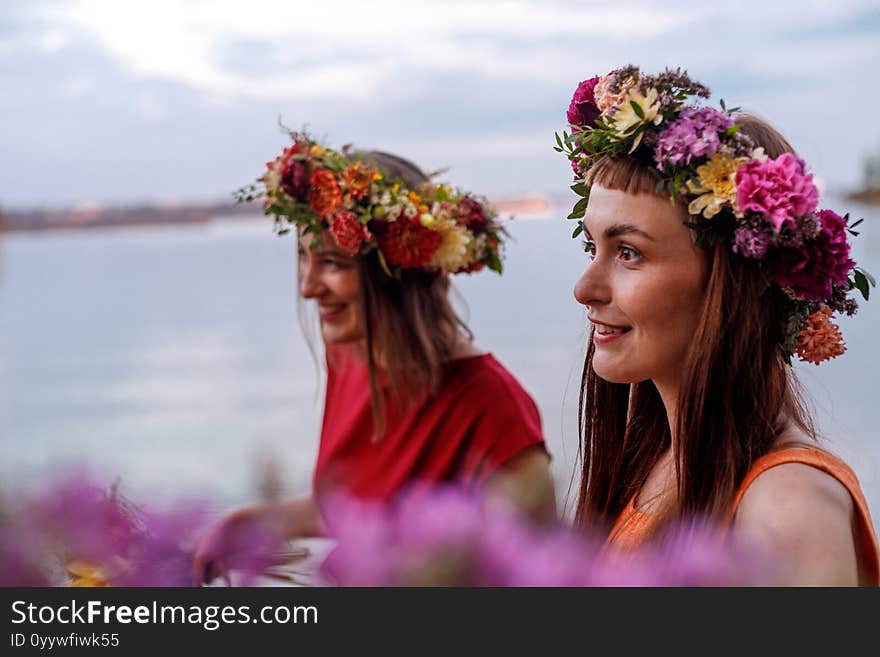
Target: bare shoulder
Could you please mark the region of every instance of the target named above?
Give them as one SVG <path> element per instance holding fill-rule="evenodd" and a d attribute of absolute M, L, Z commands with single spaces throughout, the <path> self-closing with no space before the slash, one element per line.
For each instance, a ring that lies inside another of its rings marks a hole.
<path fill-rule="evenodd" d="M 837 479 L 818 469 L 801 463 L 786 463 L 771 468 L 759 475 L 745 492 L 734 521 L 734 530 L 739 537 L 784 558 L 791 570 L 789 583 L 825 585 L 855 585 L 858 581 L 853 502 L 848 491 Z"/>
<path fill-rule="evenodd" d="M 759 475 L 745 492 L 737 514 L 737 522 L 741 519 L 750 519 L 756 516 L 780 516 L 779 520 L 792 520 L 799 517 L 792 512 L 808 509 L 810 518 L 815 518 L 817 513 L 843 518 L 848 522 L 852 516 L 854 505 L 849 492 L 844 485 L 832 476 L 812 466 L 800 463 L 785 463 L 771 468 Z"/>

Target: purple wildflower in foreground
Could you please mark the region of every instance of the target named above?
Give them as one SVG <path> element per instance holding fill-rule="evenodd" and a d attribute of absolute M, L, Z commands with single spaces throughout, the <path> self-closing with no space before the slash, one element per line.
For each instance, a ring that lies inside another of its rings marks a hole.
<path fill-rule="evenodd" d="M 113 489 L 97 484 L 95 479 L 84 474 L 72 474 L 38 494 L 25 497 L 0 516 L 0 586 L 45 586 L 50 585 L 183 587 L 192 585 L 192 551 L 197 537 L 207 518 L 203 504 L 178 504 L 163 511 L 132 505 Z M 247 585 L 273 562 L 283 541 L 274 527 L 254 524 L 242 528 L 229 537 L 229 558 L 226 566 L 240 575 L 242 584 Z"/>
<path fill-rule="evenodd" d="M 345 586 L 700 586 L 751 584 L 759 580 L 755 561 L 747 552 L 735 552 L 704 525 L 683 526 L 644 550 L 624 555 L 605 554 L 601 541 L 565 526 L 531 524 L 510 507 L 449 488 L 414 491 L 388 506 L 339 497 L 321 501 L 329 533 L 337 542 L 321 566 L 324 583 Z M 89 480 L 74 477 L 0 516 L 0 586 L 41 586 L 66 583 L 76 586 L 187 586 L 191 585 L 192 547 L 206 517 L 200 506 L 184 505 L 162 512 L 131 506 L 115 492 L 109 493 Z M 246 586 L 273 564 L 282 539 L 271 525 L 255 524 L 240 527 L 228 537 L 226 567 L 243 576 L 237 581 Z"/>
<path fill-rule="evenodd" d="M 72 558 L 89 561 L 104 561 L 114 556 L 127 553 L 132 546 L 137 528 L 133 509 L 127 509 L 121 499 L 106 488 L 98 486 L 84 474 L 71 474 L 56 485 L 26 501 L 22 515 L 32 535 L 38 536 Z"/>
<path fill-rule="evenodd" d="M 0 587 L 45 587 L 51 584 L 44 562 L 40 563 L 33 551 L 33 542 L 23 534 L 24 528 L 5 523 L 0 529 Z"/>
<path fill-rule="evenodd" d="M 325 507 L 336 546 L 322 564 L 322 572 L 329 582 L 342 586 L 706 586 L 751 584 L 759 580 L 764 566 L 747 551 L 735 550 L 704 524 L 682 525 L 659 542 L 634 553 L 622 555 L 604 553 L 601 541 L 560 526 L 535 526 L 511 510 L 494 506 L 490 513 L 479 498 L 446 489 L 430 494 L 421 493 L 417 498 L 405 498 L 387 507 L 339 497 Z"/>

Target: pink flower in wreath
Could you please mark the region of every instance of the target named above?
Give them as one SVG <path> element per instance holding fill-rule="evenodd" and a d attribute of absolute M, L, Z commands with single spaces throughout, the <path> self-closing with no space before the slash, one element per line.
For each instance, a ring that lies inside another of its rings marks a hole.
<path fill-rule="evenodd" d="M 612 89 L 618 82 L 618 77 L 615 71 L 605 76 L 599 79 L 592 90 L 595 104 L 602 114 L 606 114 L 623 103 L 627 96 L 629 89 L 633 87 L 635 83 L 632 78 L 628 78 L 620 85 L 616 92 Z"/>
<path fill-rule="evenodd" d="M 785 224 L 793 225 L 798 218 L 815 211 L 818 201 L 818 192 L 811 174 L 806 174 L 804 162 L 792 153 L 785 153 L 777 158 L 764 160 L 754 159 L 741 166 L 735 176 L 737 192 L 736 201 L 738 209 L 742 212 L 753 212 L 761 215 L 779 232 Z"/>

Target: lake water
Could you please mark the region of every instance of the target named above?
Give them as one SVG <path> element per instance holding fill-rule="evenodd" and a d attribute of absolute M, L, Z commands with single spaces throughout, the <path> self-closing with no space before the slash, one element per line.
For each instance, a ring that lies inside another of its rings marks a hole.
<path fill-rule="evenodd" d="M 322 399 L 314 362 L 297 320 L 294 240 L 275 237 L 263 218 L 244 218 L 205 225 L 0 235 L 0 473 L 4 490 L 46 482 L 62 465 L 87 464 L 101 478 L 119 478 L 132 499 L 168 501 L 194 497 L 207 498 L 220 507 L 253 499 L 267 463 L 274 465 L 288 494 L 307 491 L 316 454 Z M 494 353 L 522 382 L 538 402 L 551 452 L 560 501 L 565 497 L 577 450 L 576 408 L 585 329 L 584 309 L 573 301 L 571 289 L 586 260 L 577 243 L 569 239 L 571 224 L 560 220 L 517 220 L 511 224 L 512 237 L 503 278 L 490 272 L 457 277 L 456 284 L 467 304 L 466 315 L 480 345 Z M 880 518 L 880 396 L 877 391 L 880 366 L 880 298 L 864 304 L 857 318 L 840 321 L 850 351 L 822 367 L 800 364 L 796 367 L 814 400 L 819 426 L 860 477 L 875 519 Z M 855 258 L 876 276 L 880 273 L 880 209 L 848 205 L 854 217 L 865 216 L 861 237 L 855 240 Z"/>

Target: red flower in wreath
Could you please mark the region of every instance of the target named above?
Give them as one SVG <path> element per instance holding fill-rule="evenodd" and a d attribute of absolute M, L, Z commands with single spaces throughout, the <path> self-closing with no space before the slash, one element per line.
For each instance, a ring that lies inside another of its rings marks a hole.
<path fill-rule="evenodd" d="M 337 244 L 342 248 L 353 252 L 357 252 L 364 241 L 371 239 L 371 235 L 365 224 L 362 223 L 353 212 L 346 210 L 341 210 L 335 214 L 330 224 L 330 230 L 334 237 Z"/>
<path fill-rule="evenodd" d="M 379 240 L 379 246 L 388 263 L 406 268 L 418 268 L 429 264 L 441 241 L 441 233 L 422 226 L 418 218 L 411 218 L 401 215 L 396 221 L 388 223 L 385 231 Z"/>
<path fill-rule="evenodd" d="M 284 192 L 299 202 L 303 202 L 308 198 L 309 184 L 309 168 L 306 161 L 292 157 L 301 151 L 300 144 L 298 143 L 286 148 L 281 157 L 280 185 Z"/>

